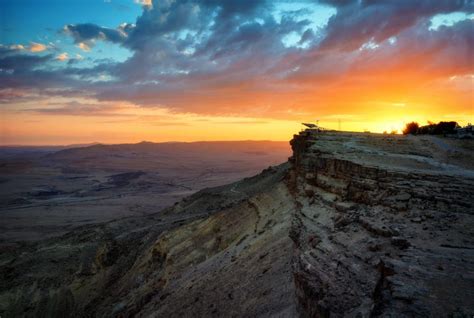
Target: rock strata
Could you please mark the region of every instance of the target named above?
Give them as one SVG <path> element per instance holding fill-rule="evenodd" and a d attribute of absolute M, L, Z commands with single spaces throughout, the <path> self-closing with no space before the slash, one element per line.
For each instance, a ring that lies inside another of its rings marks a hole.
<path fill-rule="evenodd" d="M 474 249 L 473 231 L 474 221 L 474 183 L 472 178 L 456 173 L 464 168 L 443 170 L 421 165 L 414 158 L 399 156 L 404 164 L 387 165 L 385 158 L 396 154 L 397 149 L 381 151 L 377 144 L 379 137 L 359 135 L 355 136 L 304 131 L 291 140 L 294 155 L 290 159 L 293 185 L 297 206 L 291 231 L 296 248 L 292 264 L 299 312 L 304 317 L 404 317 L 424 316 L 429 317 L 451 317 L 457 314 L 468 316 L 474 312 Z M 353 139 L 359 139 L 361 157 L 368 152 L 367 143 L 374 139 L 369 163 L 347 151 L 347 143 L 351 143 L 351 151 L 358 151 Z M 308 194 L 308 188 L 316 199 L 312 200 Z M 448 247 L 447 242 L 457 242 Z"/>
<path fill-rule="evenodd" d="M 411 137 L 306 131 L 295 136 L 291 142 L 293 154 L 288 163 L 266 169 L 261 174 L 229 185 L 203 190 L 158 213 L 122 219 L 98 225 L 83 226 L 61 237 L 28 244 L 21 243 L 4 248 L 0 257 L 0 316 L 7 317 L 367 317 L 472 317 L 474 310 L 474 176 L 466 158 L 457 161 L 439 153 L 435 146 Z"/>

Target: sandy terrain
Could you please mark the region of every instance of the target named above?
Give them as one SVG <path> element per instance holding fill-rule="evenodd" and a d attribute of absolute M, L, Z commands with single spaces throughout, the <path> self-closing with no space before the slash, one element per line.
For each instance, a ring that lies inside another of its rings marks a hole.
<path fill-rule="evenodd" d="M 0 150 L 0 211 L 2 215 L 0 223 L 0 239 L 5 243 L 22 240 L 35 240 L 62 234 L 82 225 L 98 223 L 128 216 L 155 213 L 184 197 L 204 188 L 226 184 L 258 173 L 265 168 L 285 161 L 290 154 L 288 142 L 243 142 L 155 143 L 148 143 L 113 145 L 96 145 L 85 147 L 60 150 L 56 148 L 28 148 L 22 149 L 4 148 Z"/>

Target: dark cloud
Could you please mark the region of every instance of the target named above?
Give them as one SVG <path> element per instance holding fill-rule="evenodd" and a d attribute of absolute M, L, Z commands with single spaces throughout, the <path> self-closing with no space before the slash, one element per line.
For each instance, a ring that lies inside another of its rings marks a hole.
<path fill-rule="evenodd" d="M 99 40 L 107 41 L 115 43 L 123 43 L 127 37 L 127 32 L 129 32 L 132 28 L 128 23 L 116 29 L 107 28 L 98 26 L 90 23 L 85 24 L 76 24 L 78 25 L 70 24 L 65 26 L 63 30 L 65 33 L 71 35 L 74 40 L 77 44 L 82 42 L 89 43 L 92 41 Z"/>
<path fill-rule="evenodd" d="M 43 67 L 55 59 L 53 55 L 42 55 L 44 56 L 21 54 L 13 54 L 15 55 L 0 56 L 0 89 L 11 88 L 39 88 L 60 87 L 64 85 L 72 84 L 71 80 L 64 74 L 60 72 L 50 71 L 45 71 Z"/>
<path fill-rule="evenodd" d="M 238 15 L 243 16 L 256 14 L 258 9 L 260 9 L 264 6 L 267 5 L 267 1 L 263 0 L 244 1 L 238 0 L 229 0 L 225 1 L 215 0 L 203 0 L 199 2 L 206 6 L 213 8 L 218 8 L 220 17 L 223 19 L 226 19 Z"/>
<path fill-rule="evenodd" d="M 10 69 L 16 72 L 21 72 L 26 70 L 30 70 L 42 65 L 46 62 L 51 61 L 53 57 L 52 55 L 39 56 L 22 54 L 10 55 L 1 56 L 0 52 L 0 68 L 6 70 Z"/>
<path fill-rule="evenodd" d="M 30 55 L 18 54 L 0 58 L 0 89 L 10 89 L 33 90 L 44 95 L 53 95 L 62 96 L 62 92 L 69 92 L 67 97 L 76 97 L 91 94 L 93 92 L 85 93 L 83 89 L 90 84 L 82 80 L 79 76 L 71 77 L 74 69 L 67 68 L 63 69 L 58 69 L 50 66 L 56 61 L 53 55 L 45 55 L 41 56 L 35 55 Z M 88 71 L 83 69 L 77 69 L 78 73 Z"/>
<path fill-rule="evenodd" d="M 451 26 L 443 26 L 436 30 L 429 30 L 429 24 L 422 24 L 397 34 L 396 42 L 385 41 L 372 48 L 360 49 L 352 51 L 333 51 L 329 54 L 321 54 L 318 48 L 314 48 L 310 54 L 303 55 L 293 61 L 293 66 L 298 67 L 298 71 L 291 73 L 288 78 L 292 81 L 317 83 L 319 85 L 329 84 L 338 79 L 344 80 L 356 74 L 366 79 L 372 77 L 374 81 L 381 80 L 390 72 L 397 73 L 397 71 L 408 78 L 429 73 L 431 77 L 449 77 L 457 74 L 462 75 L 474 72 L 474 65 L 472 61 L 472 53 L 474 49 L 474 35 L 472 31 L 474 24 L 473 20 L 463 20 Z"/>
<path fill-rule="evenodd" d="M 292 99 L 309 92 L 314 95 L 321 94 L 324 89 L 348 83 L 347 87 L 355 87 L 360 83 L 377 85 L 383 72 L 393 72 L 393 79 L 404 80 L 396 76 L 399 68 L 416 77 L 426 73 L 438 77 L 472 73 L 473 21 L 467 20 L 430 31 L 429 19 L 437 14 L 459 11 L 472 12 L 472 1 L 384 0 L 326 0 L 312 2 L 335 7 L 337 11 L 323 29 L 314 29 L 307 13 L 311 11 L 310 0 L 305 8 L 286 11 L 275 18 L 275 2 L 266 1 L 214 0 L 184 0 L 180 1 L 154 1 L 153 6 L 145 8 L 134 24 L 126 23 L 112 29 L 91 24 L 66 25 L 64 29 L 76 43 L 91 45 L 100 40 L 116 43 L 130 50 L 133 55 L 125 62 L 97 61 L 95 66 L 82 67 L 72 59 L 62 69 L 44 67 L 54 59 L 51 55 L 38 56 L 24 55 L 5 47 L 0 47 L 0 69 L 13 71 L 0 73 L 0 88 L 43 88 L 51 94 L 56 90 L 74 97 L 84 93 L 101 101 L 128 101 L 137 105 L 165 107 L 176 112 L 190 112 L 206 114 L 237 114 L 290 116 L 300 110 Z M 77 105 L 69 105 L 65 108 L 46 108 L 43 112 L 80 114 L 99 110 Z M 293 36 L 293 45 L 288 45 L 284 40 Z"/>
<path fill-rule="evenodd" d="M 0 46 L 0 56 L 1 58 L 5 57 L 9 55 L 16 54 L 20 51 L 18 48 L 9 46 L 1 45 Z"/>
<path fill-rule="evenodd" d="M 326 30 L 326 36 L 319 47 L 322 49 L 329 49 L 352 50 L 357 49 L 366 42 L 371 41 L 378 43 L 398 34 L 404 30 L 413 26 L 421 20 L 432 17 L 433 15 L 465 10 L 472 11 L 474 4 L 471 0 L 440 0 L 436 1 L 428 0 L 387 0 L 377 1 L 373 0 L 351 1 L 345 1 L 331 0 L 325 2 L 337 6 L 338 10 L 336 15 L 329 20 Z"/>
<path fill-rule="evenodd" d="M 321 0 L 318 2 L 325 4 L 326 4 L 337 7 L 341 7 L 358 3 L 360 1 L 356 0 Z"/>

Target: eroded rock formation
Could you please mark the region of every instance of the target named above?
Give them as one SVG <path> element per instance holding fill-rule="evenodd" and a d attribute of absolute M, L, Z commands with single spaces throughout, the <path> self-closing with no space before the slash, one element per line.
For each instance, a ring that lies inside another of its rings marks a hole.
<path fill-rule="evenodd" d="M 97 226 L 85 226 L 62 237 L 5 249 L 0 257 L 0 316 L 5 317 L 56 317 L 79 316 L 116 317 L 359 317 L 468 316 L 474 314 L 474 181 L 471 164 L 464 156 L 473 154 L 466 150 L 462 158 L 455 153 L 440 154 L 429 140 L 392 136 L 388 137 L 364 134 L 318 133 L 307 130 L 295 136 L 291 143 L 294 152 L 288 163 L 264 170 L 261 174 L 229 185 L 201 191 L 156 214 L 122 219 Z"/>
<path fill-rule="evenodd" d="M 387 143 L 380 137 L 359 136 L 359 144 L 373 142 L 370 148 L 347 147 L 347 143 L 354 144 L 356 138 L 335 134 L 316 134 L 306 131 L 292 139 L 294 156 L 290 159 L 293 165 L 291 180 L 297 207 L 291 232 L 296 248 L 293 264 L 294 280 L 301 315 L 312 317 L 367 317 L 372 316 L 411 317 L 417 316 L 436 317 L 448 317 L 458 313 L 466 315 L 474 311 L 474 213 L 473 209 L 474 197 L 473 179 L 463 176 L 461 167 L 433 170 L 433 162 L 425 161 L 423 155 L 431 159 L 430 153 L 404 156 L 398 153 L 396 147 L 389 152 L 380 150 L 377 143 Z M 387 164 L 388 159 L 396 155 L 402 162 L 397 164 Z"/>

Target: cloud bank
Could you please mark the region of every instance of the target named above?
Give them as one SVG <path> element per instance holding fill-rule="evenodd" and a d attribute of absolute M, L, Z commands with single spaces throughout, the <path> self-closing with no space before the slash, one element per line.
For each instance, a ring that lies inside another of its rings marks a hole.
<path fill-rule="evenodd" d="M 421 98 L 441 89 L 447 95 L 456 97 L 461 103 L 466 102 L 465 89 L 455 85 L 445 85 L 453 77 L 469 79 L 474 72 L 473 54 L 474 44 L 474 21 L 471 17 L 430 29 L 433 17 L 456 12 L 472 14 L 474 9 L 473 1 L 427 0 L 331 0 L 291 2 L 226 0 L 179 0 L 173 1 L 139 1 L 143 6 L 143 12 L 137 19 L 117 26 L 101 26 L 89 23 L 65 25 L 62 30 L 85 54 L 103 41 L 132 51 L 131 57 L 122 62 L 100 61 L 82 67 L 73 62 L 56 65 L 69 59 L 68 53 L 49 54 L 45 45 L 32 42 L 28 49 L 0 46 L 0 101 L 3 93 L 21 98 L 41 88 L 45 93 L 78 98 L 86 96 L 101 102 L 123 101 L 144 107 L 160 107 L 179 113 L 299 119 L 317 114 L 330 114 L 330 109 L 337 106 L 338 112 L 349 112 L 357 107 L 366 107 L 370 102 L 381 98 L 398 99 L 414 95 Z M 7 102 L 13 103 L 16 98 L 10 97 Z"/>

